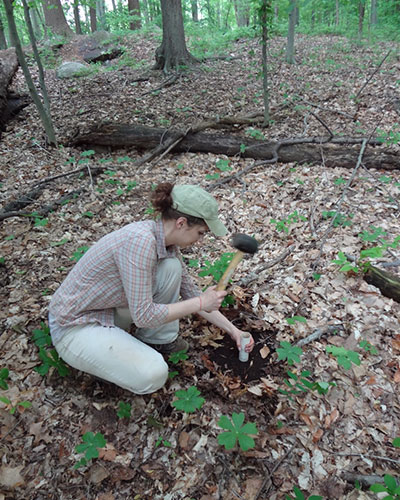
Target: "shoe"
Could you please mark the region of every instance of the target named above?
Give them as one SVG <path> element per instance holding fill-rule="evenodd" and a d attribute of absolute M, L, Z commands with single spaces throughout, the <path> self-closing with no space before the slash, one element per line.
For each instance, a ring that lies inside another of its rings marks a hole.
<path fill-rule="evenodd" d="M 163 354 L 171 354 L 175 352 L 186 350 L 186 352 L 189 348 L 189 343 L 180 337 L 176 337 L 178 338 L 174 341 L 170 343 L 164 344 L 149 344 L 150 346 L 159 352 Z"/>

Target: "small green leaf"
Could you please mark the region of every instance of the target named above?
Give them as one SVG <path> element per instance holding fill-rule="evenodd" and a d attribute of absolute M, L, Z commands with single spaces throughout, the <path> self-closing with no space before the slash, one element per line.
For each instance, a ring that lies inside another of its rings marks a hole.
<path fill-rule="evenodd" d="M 392 443 L 394 447 L 399 447 L 400 449 L 400 437 L 396 437 L 392 442 Z"/>
<path fill-rule="evenodd" d="M 192 413 L 201 407 L 205 402 L 204 398 L 200 397 L 200 391 L 194 386 L 190 386 L 187 391 L 183 390 L 178 390 L 175 394 L 178 399 L 172 403 L 172 406 L 179 410 L 183 411 L 187 413 Z"/>

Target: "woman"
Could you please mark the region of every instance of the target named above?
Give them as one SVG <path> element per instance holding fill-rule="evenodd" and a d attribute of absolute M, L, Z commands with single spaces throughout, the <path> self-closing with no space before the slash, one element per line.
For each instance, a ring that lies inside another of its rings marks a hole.
<path fill-rule="evenodd" d="M 49 324 L 53 343 L 61 358 L 73 367 L 106 380 L 137 394 L 155 392 L 165 384 L 168 373 L 168 367 L 162 355 L 189 348 L 188 343 L 179 336 L 179 319 L 196 312 L 229 334 L 240 349 L 241 331 L 218 311 L 227 292 L 210 287 L 203 293 L 194 285 L 182 261 L 179 250 L 200 241 L 206 232 L 210 231 L 217 236 L 225 235 L 227 230 L 218 217 L 218 206 L 216 201 L 209 193 L 194 185 L 173 185 L 165 182 L 156 188 L 152 196 L 153 207 L 160 216 L 157 221 L 151 220 L 132 223 L 103 237 L 87 251 L 70 272 L 51 300 L 49 314 Z M 245 351 L 251 351 L 254 343 L 252 338 Z M 132 323 L 136 329 L 130 334 Z"/>

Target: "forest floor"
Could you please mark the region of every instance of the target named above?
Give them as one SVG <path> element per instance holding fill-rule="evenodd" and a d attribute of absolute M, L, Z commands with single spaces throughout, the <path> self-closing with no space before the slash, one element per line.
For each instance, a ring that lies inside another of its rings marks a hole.
<path fill-rule="evenodd" d="M 9 369 L 8 388 L 0 393 L 12 403 L 0 403 L 0 500 L 244 499 L 285 499 L 297 485 L 303 492 L 329 499 L 377 498 L 363 487 L 366 476 L 399 475 L 400 459 L 392 440 L 400 435 L 399 385 L 400 381 L 400 304 L 384 296 L 359 273 L 343 273 L 334 262 L 340 252 L 358 258 L 361 250 L 395 240 L 400 234 L 399 208 L 400 170 L 328 168 L 324 163 L 260 165 L 211 191 L 219 201 L 222 217 L 230 231 L 254 235 L 261 245 L 257 255 L 241 262 L 230 289 L 236 303 L 225 312 L 242 328 L 253 332 L 257 342 L 248 364 L 240 370 L 230 340 L 195 316 L 182 321 L 182 334 L 190 343 L 188 359 L 170 367 L 179 373 L 154 395 L 137 396 L 75 370 L 63 378 L 53 366 L 44 377 L 33 369 L 41 365 L 32 331 L 45 328 L 49 300 L 83 250 L 105 234 L 126 224 L 151 216 L 148 201 L 152 186 L 162 181 L 199 184 L 208 190 L 219 172 L 222 178 L 252 165 L 255 160 L 206 154 L 169 154 L 135 169 L 134 162 L 144 154 L 131 149 L 91 153 L 68 146 L 69 139 L 103 121 L 183 128 L 203 119 L 262 111 L 261 47 L 258 40 L 238 39 L 228 47 L 229 60 L 209 60 L 186 70 L 172 86 L 160 88 L 166 76 L 151 70 L 158 39 L 151 35 L 127 38 L 122 41 L 134 65 L 114 65 L 83 79 L 59 80 L 51 68 L 45 72 L 60 148 L 48 148 L 35 107 L 31 105 L 9 124 L 0 141 L 0 197 L 3 212 L 9 203 L 30 192 L 32 201 L 25 209 L 31 214 L 59 200 L 58 204 L 45 218 L 17 216 L 4 219 L 0 226 L 1 334 L 1 368 Z M 270 94 L 273 124 L 268 128 L 237 127 L 229 133 L 274 139 L 326 135 L 325 123 L 333 133 L 361 137 L 399 130 L 400 66 L 398 47 L 388 43 L 356 45 L 341 37 L 296 37 L 296 65 L 284 63 L 285 40 L 277 37 L 270 45 Z M 257 424 L 254 449 L 227 451 L 217 442 L 219 417 L 244 412 L 245 421 Z M 200 269 L 232 249 L 230 237 L 218 239 L 207 236 L 203 244 L 184 252 L 191 274 L 202 287 L 211 283 L 212 277 L 198 277 Z M 312 382 L 332 383 L 326 395 L 310 389 L 291 395 L 282 394 L 288 369 L 297 374 L 308 369 Z M 86 467 L 73 468 L 83 455 L 74 451 L 86 432 L 102 433 L 108 445 Z M 191 415 L 171 407 L 176 390 L 196 386 L 206 402 Z M 317 331 L 324 334 L 302 347 L 301 364 L 279 360 L 276 351 L 283 340 L 293 344 Z M 334 346 L 357 352 L 361 362 L 347 369 L 325 348 Z M 400 259 L 395 242 L 374 264 L 379 267 Z M 131 404 L 131 418 L 118 418 L 119 403 Z M 21 71 L 12 85 L 18 91 L 26 90 Z M 377 146 L 399 152 L 398 144 Z M 42 188 L 35 199 L 31 196 L 34 185 Z M 86 167 L 84 174 L 67 174 L 80 167 Z M 391 53 L 376 73 L 372 74 L 391 48 Z M 17 404 L 24 401 L 33 403 L 28 409 Z M 354 95 L 372 78 L 356 100 Z M 341 215 L 331 224 L 334 211 Z M 398 274 L 398 267 L 385 268 Z"/>

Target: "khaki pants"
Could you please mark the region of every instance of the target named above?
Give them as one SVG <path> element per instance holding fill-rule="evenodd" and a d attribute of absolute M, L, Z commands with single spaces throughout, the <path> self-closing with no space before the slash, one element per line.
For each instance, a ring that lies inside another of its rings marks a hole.
<path fill-rule="evenodd" d="M 70 327 L 59 327 L 53 317 L 49 316 L 50 331 L 62 332 L 62 336 L 54 345 L 61 358 L 72 367 L 106 380 L 137 394 L 144 394 L 156 391 L 165 384 L 168 374 L 168 366 L 164 360 L 163 356 L 147 344 L 160 344 L 172 342 L 177 337 L 179 330 L 179 320 L 162 325 L 156 328 L 138 328 L 133 336 L 129 333 L 131 326 L 132 320 L 128 309 L 116 309 L 115 314 L 115 327 L 105 327 L 95 323 L 79 325 Z M 179 298 L 182 270 L 180 261 L 174 257 L 162 260 L 157 270 L 156 281 L 156 288 L 153 298 L 154 302 L 167 304 L 177 302 Z"/>

